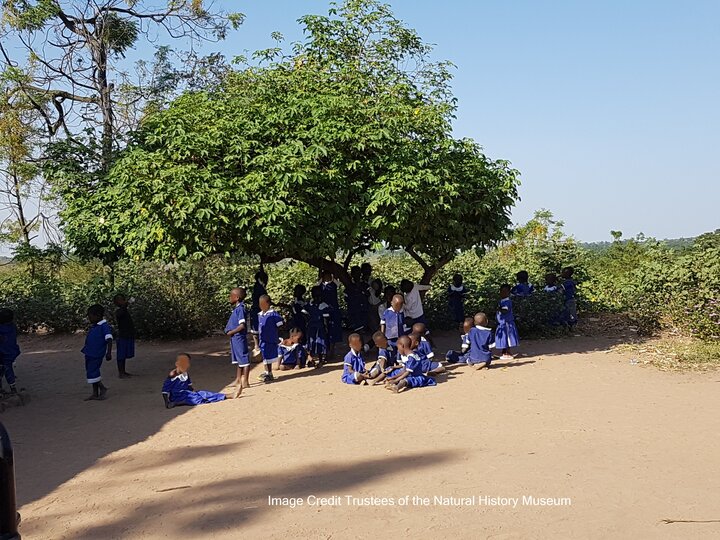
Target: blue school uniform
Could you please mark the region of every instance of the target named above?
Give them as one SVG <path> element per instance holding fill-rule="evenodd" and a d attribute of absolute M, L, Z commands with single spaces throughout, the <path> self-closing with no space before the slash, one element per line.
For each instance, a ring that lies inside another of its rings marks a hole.
<path fill-rule="evenodd" d="M 303 332 L 302 344 L 306 342 L 307 327 L 307 323 L 304 312 L 305 307 L 308 303 L 300 299 L 294 299 L 291 309 L 292 313 L 291 324 L 291 328 L 296 328 Z"/>
<path fill-rule="evenodd" d="M 405 378 L 410 388 L 433 386 L 437 384 L 435 380 L 424 373 L 421 359 L 415 354 L 411 354 L 401 359 L 404 365 L 404 369 L 409 375 Z"/>
<path fill-rule="evenodd" d="M 368 314 L 368 299 L 366 293 L 366 288 L 367 284 L 357 283 L 352 283 L 350 286 L 346 287 L 345 292 L 346 303 L 348 308 L 348 317 L 351 330 L 354 332 L 362 331 L 367 326 Z"/>
<path fill-rule="evenodd" d="M 282 339 L 278 346 L 282 358 L 281 363 L 286 366 L 295 366 L 299 365 L 301 368 L 305 368 L 306 358 L 305 348 L 299 343 L 288 345 L 283 344 Z"/>
<path fill-rule="evenodd" d="M 577 323 L 577 313 L 576 290 L 576 283 L 571 279 L 565 279 L 562 284 L 565 302 L 565 308 L 563 318 L 565 323 L 571 326 Z"/>
<path fill-rule="evenodd" d="M 10 386 L 16 383 L 16 378 L 13 364 L 20 353 L 20 349 L 17 340 L 17 329 L 15 323 L 7 323 L 5 324 L 0 324 L 0 384 L 2 383 L 2 379 L 5 378 Z"/>
<path fill-rule="evenodd" d="M 307 327 L 307 350 L 313 356 L 324 355 L 327 351 L 328 340 L 326 326 L 330 316 L 329 307 L 324 301 L 319 304 L 309 303 L 304 306 L 303 313 L 308 316 Z"/>
<path fill-rule="evenodd" d="M 127 306 L 119 306 L 116 311 L 116 318 L 118 330 L 118 335 L 116 345 L 116 360 L 119 365 L 124 365 L 125 360 L 134 358 L 135 354 L 135 331 L 133 321 Z"/>
<path fill-rule="evenodd" d="M 232 331 L 242 324 L 245 324 L 245 328 L 239 332 L 230 337 L 230 351 L 231 363 L 235 364 L 239 367 L 245 367 L 250 365 L 250 360 L 248 352 L 246 310 L 244 302 L 239 302 L 232 311 L 225 328 L 225 333 Z"/>
<path fill-rule="evenodd" d="M 446 354 L 446 360 L 450 363 L 466 363 L 469 357 L 469 353 L 470 343 L 468 339 L 468 334 L 462 334 L 461 337 L 461 348 L 460 352 L 450 349 Z"/>
<path fill-rule="evenodd" d="M 512 308 L 512 302 L 509 298 L 505 298 L 500 301 L 499 308 L 496 315 L 497 324 L 498 323 L 495 334 L 495 345 L 497 349 L 504 349 L 519 346 L 519 338 L 514 319 Z"/>
<path fill-rule="evenodd" d="M 107 352 L 107 342 L 113 339 L 111 328 L 105 319 L 104 319 L 91 327 L 87 333 L 84 346 L 81 352 L 85 355 L 85 362 L 87 382 L 91 384 L 96 383 L 101 381 L 101 368 L 103 360 L 106 356 Z"/>
<path fill-rule="evenodd" d="M 278 346 L 279 338 L 278 330 L 283 324 L 283 318 L 271 308 L 265 312 L 261 312 L 258 317 L 259 340 L 262 357 L 265 364 L 270 364 L 280 357 Z"/>
<path fill-rule="evenodd" d="M 451 284 L 448 289 L 448 304 L 451 317 L 454 322 L 461 323 L 464 321 L 464 301 L 468 291 L 464 285 L 458 287 L 453 284 Z"/>
<path fill-rule="evenodd" d="M 342 382 L 349 384 L 358 384 L 355 373 L 364 373 L 366 369 L 365 366 L 365 362 L 361 352 L 356 352 L 352 349 L 345 355 L 344 360 L 343 373 L 341 378 Z M 350 373 L 349 368 L 353 368 L 354 372 Z"/>
<path fill-rule="evenodd" d="M 435 356 L 429 341 L 422 337 L 421 338 L 416 351 L 421 360 L 423 373 L 427 374 L 431 371 L 436 369 L 441 366 L 440 362 L 434 360 Z"/>
<path fill-rule="evenodd" d="M 492 359 L 492 355 L 490 351 L 490 347 L 493 339 L 493 331 L 489 328 L 478 326 L 474 326 L 467 335 L 467 340 L 469 347 L 466 362 L 471 365 L 474 364 L 484 363 L 489 365 Z"/>
<path fill-rule="evenodd" d="M 396 349 L 392 347 L 389 343 L 386 348 L 382 348 L 378 350 L 377 361 L 376 363 L 370 371 L 373 377 L 379 376 L 382 370 L 387 374 L 392 371 L 397 362 L 397 353 Z M 384 367 L 383 369 L 380 362 L 384 360 Z"/>
<path fill-rule="evenodd" d="M 534 292 L 534 288 L 532 284 L 528 283 L 517 283 L 511 290 L 511 295 L 523 297 L 526 296 L 531 296 Z"/>
<path fill-rule="evenodd" d="M 257 280 L 253 286 L 252 295 L 252 306 L 250 310 L 250 332 L 253 334 L 259 334 L 259 316 L 260 312 L 259 301 L 260 297 L 267 294 L 265 286 Z"/>
<path fill-rule="evenodd" d="M 329 314 L 327 329 L 329 343 L 337 343 L 342 341 L 342 314 L 339 307 L 338 292 L 338 286 L 334 280 L 329 282 L 321 282 L 322 296 L 323 302 L 329 306 L 328 310 Z"/>
<path fill-rule="evenodd" d="M 403 312 L 395 312 L 392 307 L 386 309 L 381 318 L 381 323 L 385 324 L 385 334 L 391 345 L 395 346 L 398 338 L 408 333 L 408 329 L 405 325 L 405 316 Z"/>
<path fill-rule="evenodd" d="M 167 377 L 162 388 L 162 392 L 169 394 L 169 400 L 177 405 L 188 405 L 192 406 L 201 404 L 221 401 L 226 398 L 225 394 L 206 391 L 194 391 L 191 380 L 187 373 L 183 373 L 172 377 Z"/>

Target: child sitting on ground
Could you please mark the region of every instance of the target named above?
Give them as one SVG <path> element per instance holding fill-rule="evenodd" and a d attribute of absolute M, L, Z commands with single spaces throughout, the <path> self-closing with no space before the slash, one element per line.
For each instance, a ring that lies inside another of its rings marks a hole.
<path fill-rule="evenodd" d="M 469 352 L 470 344 L 468 340 L 468 335 L 473 326 L 473 318 L 464 318 L 463 327 L 463 333 L 461 336 L 461 348 L 460 352 L 450 349 L 445 356 L 448 363 L 467 363 L 469 356 Z"/>
<path fill-rule="evenodd" d="M 371 384 L 374 385 L 381 383 L 386 377 L 396 367 L 397 355 L 396 349 L 390 345 L 386 336 L 380 331 L 373 333 L 373 341 L 378 350 L 378 354 L 377 361 L 373 367 L 369 370 L 369 375 L 372 380 Z"/>
<path fill-rule="evenodd" d="M 363 345 L 361 336 L 356 333 L 351 333 L 348 339 L 350 349 L 344 358 L 344 365 L 341 381 L 347 384 L 367 384 L 367 380 L 369 376 L 366 370 L 365 363 L 362 353 Z"/>
<path fill-rule="evenodd" d="M 498 324 L 495 334 L 495 347 L 502 351 L 501 360 L 513 360 L 514 358 L 511 354 L 511 348 L 519 346 L 519 338 L 515 323 L 510 296 L 511 287 L 507 284 L 503 284 L 500 289 L 500 296 L 501 298 L 496 315 L 496 319 Z"/>
<path fill-rule="evenodd" d="M 281 355 L 277 363 L 277 369 L 280 371 L 291 370 L 297 368 L 304 368 L 306 364 L 306 352 L 302 344 L 303 332 L 298 328 L 294 328 L 290 330 L 288 338 L 280 340 L 279 348 Z"/>
<path fill-rule="evenodd" d="M 4 308 L 0 310 L 0 394 L 4 393 L 2 383 L 3 379 L 7 380 L 11 394 L 17 393 L 16 382 L 16 378 L 14 370 L 14 362 L 21 352 L 17 342 L 17 329 L 14 320 L 14 314 L 12 310 Z"/>
<path fill-rule="evenodd" d="M 226 398 L 225 394 L 206 391 L 195 391 L 189 376 L 189 370 L 191 358 L 189 354 L 182 353 L 177 355 L 174 369 L 170 372 L 163 385 L 162 390 L 162 394 L 166 408 L 172 408 L 176 406 L 186 405 L 190 406 L 221 401 Z"/>
<path fill-rule="evenodd" d="M 490 366 L 492 358 L 491 350 L 493 333 L 488 326 L 489 322 L 485 313 L 479 312 L 474 317 L 473 321 L 474 325 L 468 333 L 467 340 L 469 347 L 468 353 L 466 361 L 469 365 L 478 365 L 477 369 L 485 368 Z"/>
<path fill-rule="evenodd" d="M 408 388 L 412 388 L 430 386 L 434 386 L 437 384 L 435 380 L 423 374 L 421 362 L 417 355 L 412 352 L 411 347 L 411 339 L 407 336 L 401 336 L 397 341 L 398 354 L 401 359 L 403 366 L 400 370 L 395 370 L 400 372 L 388 378 L 387 383 L 387 388 L 395 393 L 399 393 Z"/>
<path fill-rule="evenodd" d="M 414 331 L 410 336 L 411 340 L 411 351 L 417 355 L 421 362 L 421 369 L 422 373 L 429 376 L 433 376 L 445 372 L 444 366 L 439 362 L 432 360 L 434 358 L 434 354 L 429 347 L 422 347 L 423 339 L 422 335 Z M 427 351 L 430 351 L 430 356 L 427 355 Z"/>

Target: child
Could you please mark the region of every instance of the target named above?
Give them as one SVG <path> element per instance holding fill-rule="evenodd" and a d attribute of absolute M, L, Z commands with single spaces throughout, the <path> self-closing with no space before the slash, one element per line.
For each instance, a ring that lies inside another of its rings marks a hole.
<path fill-rule="evenodd" d="M 304 368 L 306 363 L 306 352 L 301 343 L 303 336 L 303 332 L 297 328 L 291 328 L 288 338 L 280 340 L 279 347 L 281 358 L 278 358 L 277 367 L 279 371 L 291 370 L 297 368 Z"/>
<path fill-rule="evenodd" d="M 446 359 L 448 363 L 468 363 L 470 343 L 468 340 L 468 336 L 473 326 L 473 318 L 465 318 L 463 324 L 463 334 L 461 337 L 461 353 L 453 350 L 449 350 L 446 355 Z"/>
<path fill-rule="evenodd" d="M 419 346 L 419 351 L 422 355 L 431 360 L 434 358 L 434 353 L 431 344 L 425 337 L 427 333 L 427 328 L 425 324 L 426 323 L 418 322 L 412 325 L 412 333 L 418 335 L 419 339 L 418 348 Z"/>
<path fill-rule="evenodd" d="M 554 293 L 558 291 L 557 281 L 557 277 L 555 273 L 547 273 L 545 276 L 545 280 L 546 284 L 543 290 L 548 293 Z"/>
<path fill-rule="evenodd" d="M 371 284 L 371 279 L 373 268 L 371 264 L 367 262 L 363 262 L 360 267 L 361 275 L 361 280 L 365 283 L 369 285 Z"/>
<path fill-rule="evenodd" d="M 291 326 L 300 330 L 303 335 L 303 339 L 302 343 L 304 344 L 305 336 L 307 328 L 307 323 L 303 311 L 307 303 L 304 299 L 304 295 L 306 294 L 307 290 L 304 285 L 298 284 L 293 288 L 293 302 L 291 306 L 292 317 Z"/>
<path fill-rule="evenodd" d="M 344 356 L 344 362 L 343 373 L 341 379 L 345 384 L 367 384 L 368 375 L 366 371 L 365 364 L 362 354 L 363 343 L 360 335 L 356 333 L 351 333 L 348 339 L 348 343 L 350 347 L 350 351 Z"/>
<path fill-rule="evenodd" d="M 431 288 L 429 285 L 425 285 L 413 282 L 407 279 L 403 279 L 400 286 L 401 290 L 404 294 L 404 306 L 405 314 L 408 319 L 408 324 L 413 324 L 416 322 L 421 322 L 426 323 L 421 297 L 421 293 L 423 293 Z"/>
<path fill-rule="evenodd" d="M 278 346 L 279 340 L 278 329 L 283 326 L 283 319 L 271 306 L 271 298 L 267 295 L 262 295 L 259 299 L 259 306 L 261 310 L 258 316 L 258 324 L 259 344 L 262 358 L 265 368 L 264 373 L 259 376 L 260 380 L 266 383 L 274 381 L 272 373 L 272 364 L 280 359 L 280 355 Z"/>
<path fill-rule="evenodd" d="M 501 360 L 513 360 L 514 358 L 510 353 L 511 348 L 519 346 L 519 339 L 512 310 L 512 302 L 510 298 L 510 294 L 511 288 L 509 284 L 503 284 L 500 289 L 500 294 L 501 298 L 497 312 L 496 319 L 498 324 L 495 335 L 495 346 L 502 351 Z"/>
<path fill-rule="evenodd" d="M 378 305 L 378 320 L 380 325 L 384 312 L 391 307 L 393 297 L 395 296 L 397 292 L 394 286 L 388 284 L 383 291 L 383 299 L 385 300 Z"/>
<path fill-rule="evenodd" d="M 135 352 L 135 334 L 133 321 L 128 309 L 128 302 L 125 296 L 121 294 L 116 294 L 113 301 L 116 307 L 116 319 L 118 327 L 118 335 L 116 347 L 116 357 L 119 378 L 124 379 L 133 376 L 126 371 L 126 360 L 134 358 Z"/>
<path fill-rule="evenodd" d="M 372 385 L 378 384 L 384 380 L 388 374 L 392 372 L 396 367 L 397 359 L 396 349 L 389 343 L 387 338 L 383 332 L 378 331 L 373 334 L 373 340 L 375 345 L 378 349 L 378 353 L 377 362 L 369 372 L 370 378 L 373 379 Z"/>
<path fill-rule="evenodd" d="M 252 297 L 252 306 L 250 310 L 250 332 L 253 338 L 254 346 L 253 355 L 257 355 L 260 354 L 258 334 L 259 335 L 258 317 L 261 310 L 259 303 L 260 297 L 267 294 L 266 288 L 269 280 L 267 273 L 262 269 L 255 274 L 255 282 L 253 286 Z"/>
<path fill-rule="evenodd" d="M 101 368 L 104 357 L 106 361 L 112 360 L 112 344 L 113 338 L 111 328 L 104 318 L 104 308 L 97 303 L 88 308 L 87 315 L 91 326 L 87 334 L 82 352 L 85 357 L 85 362 L 87 382 L 92 385 L 92 394 L 84 401 L 97 400 L 105 400 L 107 389 L 102 383 Z"/>
<path fill-rule="evenodd" d="M 2 385 L 3 377 L 8 383 L 11 394 L 17 393 L 16 382 L 16 378 L 14 370 L 14 362 L 21 352 L 17 342 L 17 329 L 14 320 L 14 314 L 12 310 L 4 308 L 0 310 L 0 395 L 4 392 Z"/>
<path fill-rule="evenodd" d="M 421 364 L 421 371 L 424 375 L 431 376 L 437 375 L 446 371 L 444 367 L 441 363 L 433 360 L 434 354 L 429 347 L 420 347 L 423 339 L 422 335 L 414 331 L 410 334 L 411 342 L 411 351 L 416 354 L 420 360 Z M 428 350 L 430 355 L 428 357 Z"/>
<path fill-rule="evenodd" d="M 511 293 L 513 296 L 524 297 L 531 296 L 534 291 L 533 285 L 528 282 L 529 278 L 528 271 L 522 270 L 516 274 L 517 284 L 511 289 Z"/>
<path fill-rule="evenodd" d="M 421 362 L 417 355 L 412 352 L 411 347 L 411 339 L 407 336 L 401 336 L 397 341 L 397 350 L 403 364 L 402 372 L 389 378 L 387 382 L 387 388 L 395 393 L 399 393 L 408 388 L 422 387 L 427 386 L 434 386 L 437 384 L 434 379 L 423 374 Z"/>
<path fill-rule="evenodd" d="M 464 301 L 467 294 L 467 290 L 463 283 L 463 276 L 457 272 L 453 277 L 450 285 L 448 289 L 448 303 L 451 319 L 459 325 L 463 323 L 464 319 Z"/>
<path fill-rule="evenodd" d="M 407 334 L 407 328 L 405 324 L 405 315 L 403 310 L 404 306 L 404 299 L 402 295 L 398 294 L 393 296 L 390 307 L 386 309 L 381 317 L 381 330 L 386 336 L 390 344 L 395 346 L 396 342 L 399 337 Z"/>
<path fill-rule="evenodd" d="M 370 282 L 370 286 L 368 292 L 369 316 L 369 328 L 372 333 L 378 330 L 380 326 L 380 318 L 379 307 L 384 303 L 383 284 L 381 280 L 377 279 L 374 279 Z"/>
<path fill-rule="evenodd" d="M 490 367 L 492 356 L 490 349 L 492 342 L 493 332 L 488 326 L 489 322 L 485 313 L 479 312 L 474 317 L 473 322 L 474 326 L 469 331 L 467 337 L 467 341 L 469 345 L 469 349 L 466 362 L 470 365 L 478 364 L 477 370 Z"/>
<path fill-rule="evenodd" d="M 563 279 L 562 287 L 565 300 L 565 323 L 571 328 L 576 325 L 578 320 L 577 315 L 576 288 L 576 284 L 572 278 L 574 271 L 574 267 L 567 267 L 562 270 L 561 276 Z"/>
<path fill-rule="evenodd" d="M 229 297 L 229 301 L 233 308 L 225 328 L 225 334 L 230 338 L 230 350 L 231 364 L 236 365 L 236 377 L 233 384 L 237 387 L 232 397 L 238 398 L 244 389 L 249 388 L 249 382 L 250 360 L 248 352 L 247 335 L 247 325 L 246 308 L 244 302 L 246 295 L 246 289 L 239 287 L 231 290 Z"/>
<path fill-rule="evenodd" d="M 175 368 L 170 372 L 163 385 L 162 389 L 162 393 L 166 408 L 172 408 L 176 406 L 186 405 L 191 406 L 207 403 L 217 402 L 226 399 L 225 394 L 206 391 L 195 391 L 193 387 L 188 373 L 191 359 L 190 355 L 182 353 L 176 357 Z"/>
<path fill-rule="evenodd" d="M 322 270 L 320 286 L 322 290 L 322 296 L 323 302 L 329 306 L 328 331 L 328 339 L 329 343 L 327 355 L 328 359 L 333 358 L 335 344 L 342 341 L 342 314 L 339 307 L 338 294 L 338 287 L 339 281 L 335 279 L 332 273 L 327 270 Z"/>
<path fill-rule="evenodd" d="M 352 283 L 345 288 L 345 297 L 348 310 L 348 316 L 351 332 L 362 334 L 367 326 L 368 300 L 367 293 L 367 284 L 361 281 L 361 270 L 359 266 L 353 266 L 351 270 Z"/>
<path fill-rule="evenodd" d="M 319 368 L 324 366 L 327 349 L 327 322 L 330 316 L 329 306 L 322 301 L 322 290 L 320 286 L 316 286 L 311 289 L 311 295 L 312 301 L 304 306 L 302 313 L 308 317 L 307 326 L 307 348 L 309 359 L 307 363 L 308 367 L 315 367 Z"/>

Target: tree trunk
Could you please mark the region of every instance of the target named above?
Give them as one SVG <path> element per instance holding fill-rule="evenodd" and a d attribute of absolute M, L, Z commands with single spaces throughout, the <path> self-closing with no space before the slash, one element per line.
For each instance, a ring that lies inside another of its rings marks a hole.
<path fill-rule="evenodd" d="M 111 90 L 107 76 L 107 48 L 103 34 L 106 30 L 102 24 L 98 24 L 92 45 L 92 52 L 96 67 L 95 83 L 99 96 L 99 104 L 102 116 L 102 137 L 101 139 L 102 151 L 101 163 L 104 170 L 109 168 L 113 147 L 114 121 L 113 106 L 111 96 Z"/>
<path fill-rule="evenodd" d="M 316 258 L 299 259 L 319 269 L 328 270 L 333 273 L 335 277 L 339 279 L 344 286 L 347 287 L 352 285 L 352 280 L 348 271 L 343 265 L 328 259 L 318 257 Z"/>
<path fill-rule="evenodd" d="M 30 236 L 29 225 L 26 218 L 23 206 L 23 203 L 21 195 L 21 186 L 17 174 L 13 171 L 12 175 L 13 177 L 13 186 L 16 203 L 16 213 L 18 217 L 18 222 L 20 226 L 23 240 L 26 244 L 30 244 Z"/>

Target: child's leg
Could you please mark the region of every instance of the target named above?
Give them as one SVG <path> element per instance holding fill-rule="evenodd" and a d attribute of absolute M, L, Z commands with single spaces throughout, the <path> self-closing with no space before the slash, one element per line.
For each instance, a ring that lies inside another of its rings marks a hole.
<path fill-rule="evenodd" d="M 438 363 L 438 366 L 432 369 L 428 372 L 428 375 L 432 376 L 443 373 L 447 370 L 446 369 L 443 365 Z"/>
<path fill-rule="evenodd" d="M 236 370 L 236 377 L 232 384 L 236 386 L 240 386 L 241 384 L 241 379 L 243 372 L 244 367 L 243 369 L 238 363 Z"/>
<path fill-rule="evenodd" d="M 16 390 L 15 382 L 16 384 L 16 377 L 14 371 L 13 362 L 4 361 L 0 367 L 0 384 L 2 381 L 3 377 L 6 379 L 10 387 L 10 392 L 15 394 Z"/>
<path fill-rule="evenodd" d="M 399 393 L 403 391 L 408 388 L 408 383 L 406 379 L 402 379 L 397 383 L 390 386 L 387 388 L 390 390 L 394 393 Z"/>

